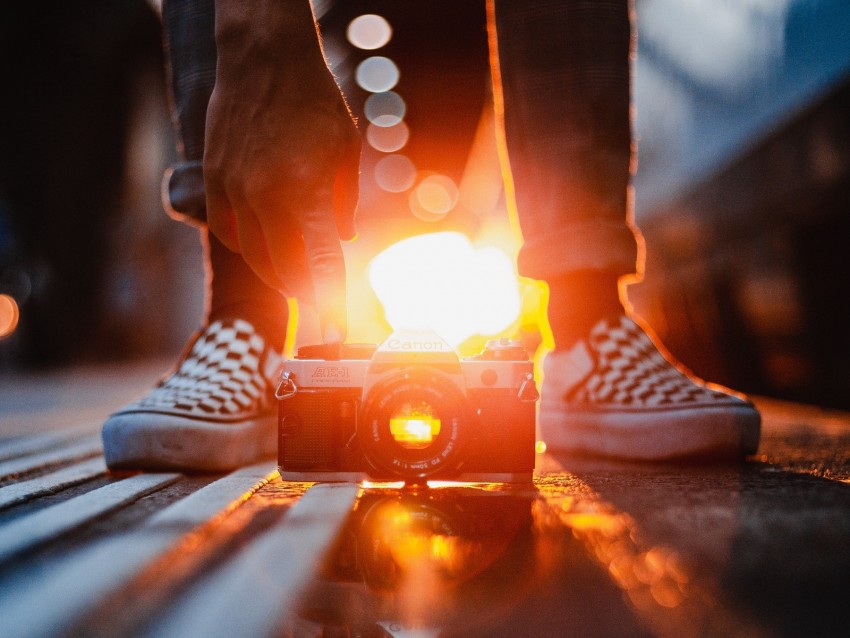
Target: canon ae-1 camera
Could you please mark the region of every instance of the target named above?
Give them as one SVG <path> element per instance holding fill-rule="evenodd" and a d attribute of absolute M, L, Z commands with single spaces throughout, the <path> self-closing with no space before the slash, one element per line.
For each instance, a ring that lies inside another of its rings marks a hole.
<path fill-rule="evenodd" d="M 283 362 L 277 394 L 279 401 L 279 471 L 284 479 L 314 481 L 403 480 L 414 483 L 434 479 L 470 481 L 530 482 L 534 465 L 535 404 L 538 397 L 531 361 L 519 342 L 503 339 L 489 342 L 482 353 L 462 360 L 447 343 L 432 333 L 396 332 L 380 345 L 309 346 L 298 350 L 298 357 Z"/>

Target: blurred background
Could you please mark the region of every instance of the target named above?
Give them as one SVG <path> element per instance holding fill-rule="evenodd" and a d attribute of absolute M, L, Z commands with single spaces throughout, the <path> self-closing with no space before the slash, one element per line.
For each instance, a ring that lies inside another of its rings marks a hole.
<path fill-rule="evenodd" d="M 850 409 L 850 258 L 850 65 L 850 5 L 844 0 L 636 0 L 639 46 L 633 90 L 640 155 L 636 181 L 636 216 L 647 242 L 646 279 L 630 288 L 630 299 L 672 352 L 699 375 L 753 393 Z M 8 371 L 175 355 L 203 315 L 203 271 L 196 231 L 165 216 L 160 201 L 161 172 L 176 159 L 165 90 L 157 3 L 140 0 L 80 0 L 67 3 L 18 3 L 0 20 L 0 85 L 5 89 L 0 118 L 0 369 Z M 506 210 L 493 128 L 484 1 L 313 0 L 325 37 L 325 53 L 359 120 L 365 138 L 358 241 L 347 246 L 353 339 L 379 341 L 390 329 L 382 301 L 408 293 L 402 306 L 438 316 L 479 317 L 451 339 L 463 349 L 476 349 L 488 334 L 518 335 L 534 348 L 540 341 L 541 288 L 510 270 L 519 242 Z M 467 289 L 483 292 L 433 300 L 390 275 L 422 273 L 442 288 L 463 270 Z M 397 244 L 402 238 L 427 235 L 420 243 Z"/>

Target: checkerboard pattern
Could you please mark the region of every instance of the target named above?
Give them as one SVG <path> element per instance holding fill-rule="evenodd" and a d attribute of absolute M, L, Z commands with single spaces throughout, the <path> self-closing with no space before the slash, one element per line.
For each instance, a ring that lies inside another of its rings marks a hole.
<path fill-rule="evenodd" d="M 582 383 L 571 391 L 570 402 L 601 405 L 610 404 L 619 406 L 646 407 L 716 405 L 722 403 L 741 403 L 739 399 L 731 395 L 708 388 L 700 381 L 689 376 L 666 358 L 645 332 L 633 321 L 624 315 L 599 322 L 591 331 L 587 344 L 596 363 L 594 368 Z"/>
<path fill-rule="evenodd" d="M 166 379 L 147 396 L 138 402 L 127 407 L 123 412 L 151 412 L 171 414 L 203 420 L 232 421 L 248 419 L 271 411 L 273 406 L 273 387 L 262 371 L 275 369 L 271 359 L 278 356 L 248 322 L 235 319 L 214 321 L 200 333 L 176 372 Z"/>

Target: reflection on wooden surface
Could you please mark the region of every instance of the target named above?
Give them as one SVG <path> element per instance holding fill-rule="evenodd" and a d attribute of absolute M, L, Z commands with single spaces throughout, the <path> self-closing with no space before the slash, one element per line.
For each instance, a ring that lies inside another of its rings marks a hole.
<path fill-rule="evenodd" d="M 270 461 L 223 476 L 167 474 L 113 474 L 105 472 L 96 439 L 82 427 L 0 442 L 0 627 L 4 636 L 86 635 L 91 636 L 270 636 L 418 638 L 464 636 L 670 636 L 735 635 L 762 636 L 844 635 L 850 586 L 850 487 L 850 415 L 762 400 L 765 423 L 760 456 L 729 466 L 628 464 L 541 455 L 534 484 L 440 484 L 408 490 L 399 485 L 320 485 L 282 481 Z"/>

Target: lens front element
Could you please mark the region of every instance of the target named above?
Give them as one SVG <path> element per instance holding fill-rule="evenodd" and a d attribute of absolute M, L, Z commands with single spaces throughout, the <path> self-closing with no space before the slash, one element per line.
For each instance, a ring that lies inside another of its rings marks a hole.
<path fill-rule="evenodd" d="M 463 423 L 466 419 L 465 398 L 461 390 L 451 378 L 436 370 L 425 368 L 401 369 L 387 376 L 369 390 L 364 398 L 362 415 L 357 424 L 357 433 L 364 456 L 377 471 L 377 476 L 398 477 L 409 479 L 419 479 L 439 473 L 445 474 L 458 466 L 464 428 Z"/>
<path fill-rule="evenodd" d="M 390 432 L 393 438 L 402 448 L 410 450 L 418 450 L 427 448 L 440 433 L 441 421 L 431 405 L 422 401 L 417 402 L 404 402 L 393 414 L 390 418 Z"/>

